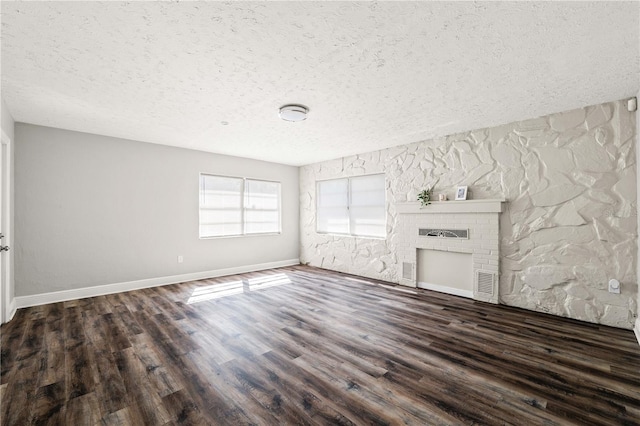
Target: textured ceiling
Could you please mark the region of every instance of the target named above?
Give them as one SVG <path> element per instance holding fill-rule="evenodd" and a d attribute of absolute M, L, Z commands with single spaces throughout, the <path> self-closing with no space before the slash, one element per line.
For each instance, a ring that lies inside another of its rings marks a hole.
<path fill-rule="evenodd" d="M 640 3 L 471 2 L 205 2 L 2 2 L 2 94 L 15 120 L 30 123 L 296 165 L 306 164 L 463 131 L 496 125 L 636 95 L 640 87 L 639 21 Z M 311 108 L 308 120 L 297 124 L 278 119 L 278 108 L 285 103 L 301 103 Z"/>

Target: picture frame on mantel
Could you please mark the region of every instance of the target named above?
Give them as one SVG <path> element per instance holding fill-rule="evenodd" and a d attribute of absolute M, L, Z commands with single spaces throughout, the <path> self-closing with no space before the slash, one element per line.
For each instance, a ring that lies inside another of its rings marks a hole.
<path fill-rule="evenodd" d="M 456 195 L 455 200 L 457 201 L 462 200 L 466 200 L 467 198 L 467 196 L 468 186 L 458 186 L 456 191 Z"/>

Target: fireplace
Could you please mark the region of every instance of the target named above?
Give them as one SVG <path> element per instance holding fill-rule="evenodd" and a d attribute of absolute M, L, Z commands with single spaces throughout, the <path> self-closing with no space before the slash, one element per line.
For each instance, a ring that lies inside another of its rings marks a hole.
<path fill-rule="evenodd" d="M 420 287 L 498 304 L 499 274 L 499 214 L 501 213 L 503 200 L 469 200 L 436 202 L 421 208 L 419 203 L 405 203 L 395 204 L 398 215 L 397 253 L 401 270 L 400 284 L 412 287 Z"/>
<path fill-rule="evenodd" d="M 416 283 L 418 287 L 433 290 L 440 291 L 470 298 L 473 298 L 473 255 L 470 253 L 462 253 L 454 251 L 435 250 L 425 249 L 418 249 L 416 260 Z"/>

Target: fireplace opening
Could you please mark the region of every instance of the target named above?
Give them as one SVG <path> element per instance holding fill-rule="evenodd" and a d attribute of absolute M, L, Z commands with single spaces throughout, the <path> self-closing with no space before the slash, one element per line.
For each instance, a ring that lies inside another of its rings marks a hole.
<path fill-rule="evenodd" d="M 473 260 L 473 255 L 470 253 L 465 253 L 427 249 L 417 249 L 417 286 L 422 288 L 465 297 L 473 298 L 474 283 Z"/>

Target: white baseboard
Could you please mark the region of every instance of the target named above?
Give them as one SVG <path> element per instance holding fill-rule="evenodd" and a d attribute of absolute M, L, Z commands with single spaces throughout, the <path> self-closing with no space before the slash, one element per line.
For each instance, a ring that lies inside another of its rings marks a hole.
<path fill-rule="evenodd" d="M 13 312 L 15 313 L 16 307 L 21 308 L 98 296 L 177 283 L 190 281 L 258 271 L 275 268 L 295 265 L 299 265 L 299 259 L 292 259 L 288 260 L 280 261 L 207 271 L 133 281 L 95 286 L 61 291 L 16 297 L 13 303 Z"/>
<path fill-rule="evenodd" d="M 437 291 L 443 293 L 464 297 L 473 299 L 473 291 L 469 290 L 464 290 L 445 286 L 422 282 L 418 282 L 417 287 L 430 290 Z"/>
<path fill-rule="evenodd" d="M 636 319 L 635 323 L 634 332 L 637 340 L 640 345 L 640 317 Z"/>

